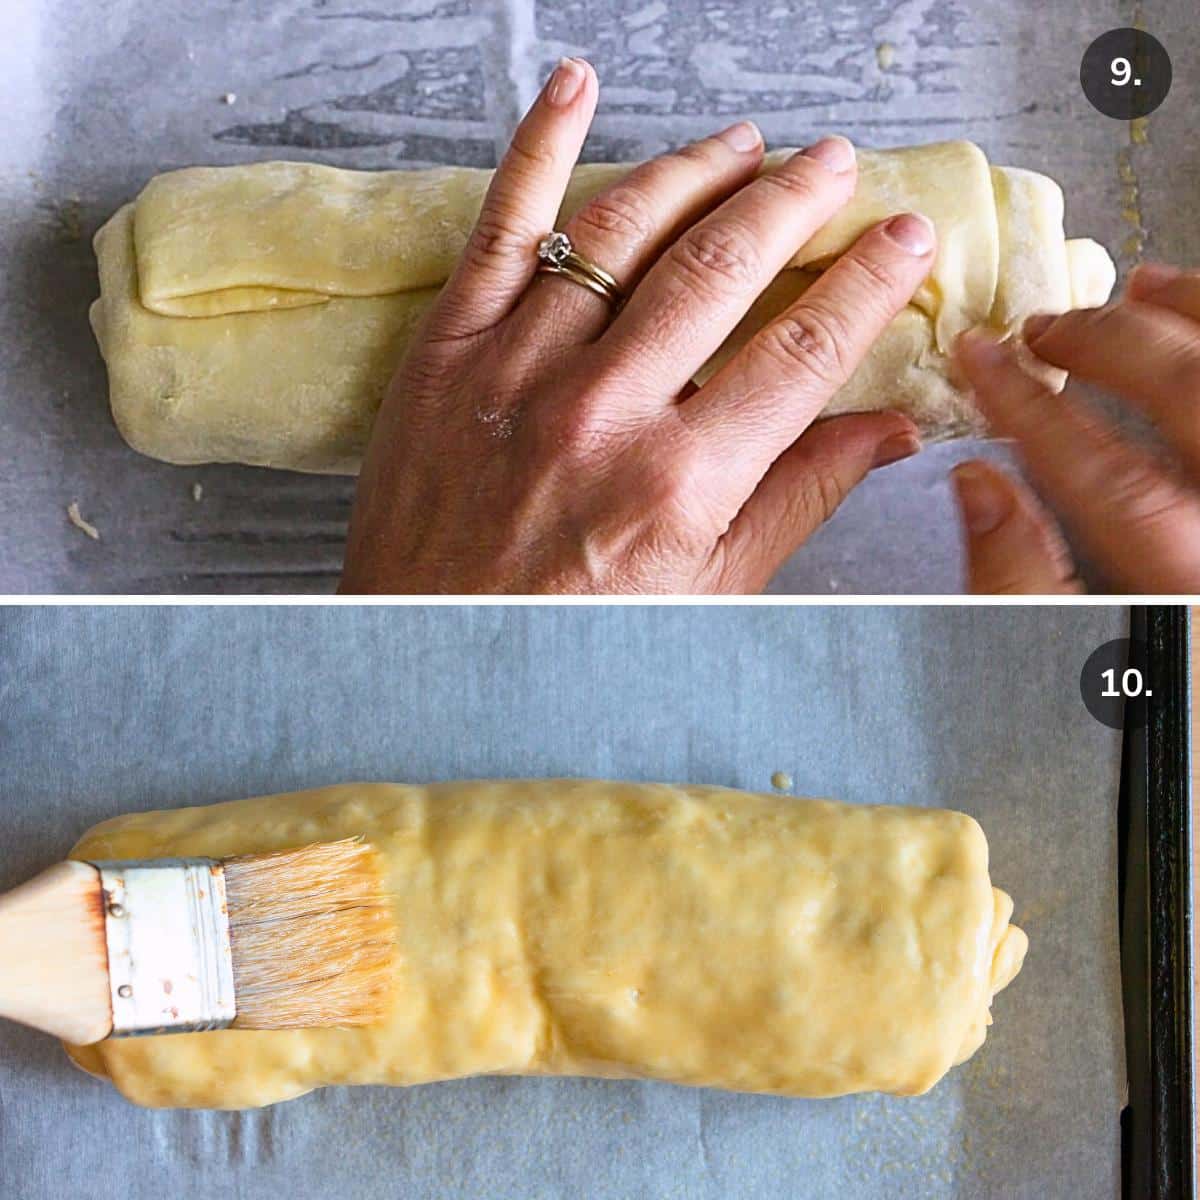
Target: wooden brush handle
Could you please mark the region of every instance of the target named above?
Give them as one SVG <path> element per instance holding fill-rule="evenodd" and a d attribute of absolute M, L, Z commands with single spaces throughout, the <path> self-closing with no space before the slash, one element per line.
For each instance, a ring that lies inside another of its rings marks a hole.
<path fill-rule="evenodd" d="M 0 897 L 0 1015 L 52 1034 L 74 1044 L 90 1044 L 107 1036 L 112 1027 L 102 890 L 96 868 L 83 862 L 61 862 L 14 890 Z"/>

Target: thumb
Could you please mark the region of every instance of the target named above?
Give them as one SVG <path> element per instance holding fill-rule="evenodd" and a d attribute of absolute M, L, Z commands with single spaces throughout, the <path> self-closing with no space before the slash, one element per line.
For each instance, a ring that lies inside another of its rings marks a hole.
<path fill-rule="evenodd" d="M 869 472 L 915 454 L 921 445 L 914 423 L 897 412 L 878 412 L 837 416 L 816 422 L 774 462 L 718 543 L 718 590 L 736 592 L 761 591 L 786 559 L 833 514 L 844 498 Z"/>
<path fill-rule="evenodd" d="M 980 460 L 973 460 L 956 466 L 952 475 L 966 538 L 969 592 L 977 594 L 1073 594 L 1082 591 L 1069 550 L 1057 525 L 1029 490 L 1000 469 Z"/>

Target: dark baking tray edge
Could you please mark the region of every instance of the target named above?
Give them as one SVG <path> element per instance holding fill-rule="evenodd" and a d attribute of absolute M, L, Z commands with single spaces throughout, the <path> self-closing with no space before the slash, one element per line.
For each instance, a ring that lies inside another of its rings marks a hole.
<path fill-rule="evenodd" d="M 1129 704 L 1124 732 L 1119 815 L 1119 908 L 1128 1098 L 1121 1120 L 1124 1197 L 1128 1200 L 1192 1200 L 1195 1174 L 1195 1128 L 1192 1041 L 1192 899 L 1189 612 L 1185 607 L 1137 607 L 1131 612 L 1131 661 L 1142 670 L 1151 694 L 1143 703 L 1145 722 L 1130 720 L 1135 705 Z"/>

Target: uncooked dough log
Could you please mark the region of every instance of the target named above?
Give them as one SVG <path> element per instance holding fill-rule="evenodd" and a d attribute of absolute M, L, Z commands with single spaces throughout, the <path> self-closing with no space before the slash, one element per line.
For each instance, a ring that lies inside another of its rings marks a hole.
<path fill-rule="evenodd" d="M 475 221 L 491 172 L 465 168 L 363 173 L 310 164 L 271 162 L 229 168 L 191 168 L 156 177 L 100 230 L 96 239 L 102 294 L 91 310 L 93 326 L 107 364 L 113 415 L 128 443 L 148 455 L 177 463 L 232 461 L 318 472 L 355 473 L 384 390 L 422 312 L 447 278 Z M 1115 279 L 1111 259 L 1094 243 L 1064 242 L 1060 188 L 1044 175 L 990 166 L 977 146 L 961 141 L 895 150 L 859 152 L 859 180 L 855 199 L 810 241 L 700 377 L 705 377 L 872 223 L 898 211 L 923 210 L 936 224 L 941 247 L 930 278 L 825 414 L 893 407 L 909 413 L 931 438 L 977 430 L 977 416 L 951 379 L 946 355 L 956 334 L 977 323 L 1012 332 L 1029 313 L 1104 303 Z M 564 217 L 629 169 L 625 165 L 597 164 L 577 167 L 563 209 Z M 769 154 L 768 169 L 791 151 Z"/>
<path fill-rule="evenodd" d="M 870 1090 L 909 1094 L 925 1091 L 982 1044 L 992 996 L 1018 972 L 1026 944 L 1007 896 L 989 884 L 985 835 L 970 817 L 944 810 L 856 806 L 743 793 L 708 787 L 551 780 L 455 783 L 424 787 L 361 783 L 198 808 L 117 817 L 89 831 L 71 853 L 76 858 L 231 856 L 356 835 L 368 837 L 385 858 L 399 936 L 395 1009 L 385 1022 L 365 1028 L 270 1032 L 233 1031 L 109 1041 L 69 1051 L 85 1068 L 109 1077 L 128 1098 L 143 1105 L 235 1108 L 268 1104 L 330 1084 L 409 1084 L 486 1073 L 638 1077 L 748 1091 L 818 1097 Z"/>

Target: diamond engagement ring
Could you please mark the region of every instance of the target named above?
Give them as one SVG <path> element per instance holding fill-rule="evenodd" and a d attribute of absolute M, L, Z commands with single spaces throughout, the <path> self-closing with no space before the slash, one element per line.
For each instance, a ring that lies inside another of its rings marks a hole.
<path fill-rule="evenodd" d="M 539 244 L 537 254 L 539 262 L 538 271 L 562 275 L 598 294 L 615 307 L 619 307 L 624 298 L 619 284 L 607 271 L 585 258 L 574 249 L 568 236 L 560 231 L 553 231 L 545 236 Z"/>

